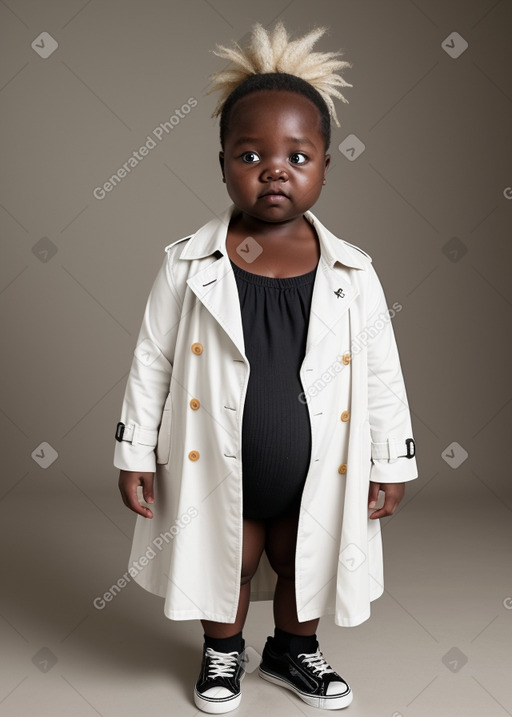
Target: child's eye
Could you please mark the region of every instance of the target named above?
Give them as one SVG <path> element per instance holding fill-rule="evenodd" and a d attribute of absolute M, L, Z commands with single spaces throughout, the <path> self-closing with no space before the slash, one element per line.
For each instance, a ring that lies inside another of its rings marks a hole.
<path fill-rule="evenodd" d="M 256 152 L 250 151 L 243 153 L 242 157 L 243 161 L 249 163 L 253 163 L 259 160 L 259 157 Z"/>
<path fill-rule="evenodd" d="M 300 152 L 296 152 L 290 156 L 290 161 L 292 161 L 292 163 L 299 164 L 303 164 L 307 161 L 307 157 L 304 153 Z"/>

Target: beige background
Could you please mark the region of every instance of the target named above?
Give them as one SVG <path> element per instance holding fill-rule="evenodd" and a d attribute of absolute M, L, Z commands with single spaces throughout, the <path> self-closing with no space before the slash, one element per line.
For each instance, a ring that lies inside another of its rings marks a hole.
<path fill-rule="evenodd" d="M 511 394 L 510 365 L 512 181 L 510 129 L 512 125 L 512 3 L 508 0 L 403 0 L 235 1 L 7 0 L 0 2 L 1 206 L 0 318 L 3 338 L 0 407 L 3 464 L 0 494 L 0 524 L 3 532 L 2 581 L 7 590 L 1 610 L 0 641 L 9 647 L 0 672 L 0 715 L 23 714 L 57 714 L 52 696 L 57 694 L 65 714 L 132 714 L 149 698 L 166 704 L 170 694 L 181 706 L 175 714 L 194 714 L 188 682 L 195 680 L 201 635 L 196 625 L 170 625 L 162 615 L 162 603 L 132 584 L 102 613 L 91 605 L 125 571 L 134 518 L 121 503 L 112 459 L 115 427 L 146 298 L 167 245 L 220 213 L 229 203 L 218 165 L 218 124 L 210 118 L 216 99 L 204 96 L 209 73 L 222 65 L 210 52 L 214 45 L 244 38 L 255 21 L 271 26 L 279 16 L 294 35 L 319 23 L 331 27 L 317 49 L 343 49 L 353 68 L 346 71 L 348 105 L 337 104 L 342 128 L 333 127 L 329 181 L 313 211 L 335 233 L 370 253 L 389 300 L 403 305 L 394 322 L 413 418 L 421 479 L 410 484 L 399 513 L 383 522 L 387 584 L 370 622 L 351 631 L 325 629 L 325 645 L 351 645 L 350 662 L 359 700 L 350 709 L 352 715 L 512 715 L 509 685 L 512 609 L 510 460 Z M 92 194 L 191 96 L 197 104 L 102 201 Z M 191 663 L 174 653 L 176 690 L 167 682 L 148 688 L 148 679 L 161 674 L 173 637 Z M 272 620 L 261 604 L 253 609 L 254 648 Z M 353 133 L 366 149 L 352 162 L 337 147 Z M 318 713 L 275 689 L 270 696 L 283 700 L 290 715 Z M 46 60 L 31 45 L 45 31 L 59 44 Z M 251 694 L 260 707 L 267 692 L 254 682 Z M 445 49 L 466 41 L 469 46 L 455 59 Z M 452 648 L 466 656 L 448 668 Z M 126 684 L 133 671 L 142 681 Z"/>

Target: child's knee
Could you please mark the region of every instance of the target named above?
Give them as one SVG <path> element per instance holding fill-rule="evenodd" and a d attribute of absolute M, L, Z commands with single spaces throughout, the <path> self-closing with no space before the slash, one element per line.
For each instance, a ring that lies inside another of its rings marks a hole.
<path fill-rule="evenodd" d="M 272 556 L 272 554 L 267 553 L 271 567 L 280 579 L 294 581 L 295 579 L 295 554 L 288 559 L 286 559 L 281 556 L 279 558 Z"/>
<path fill-rule="evenodd" d="M 241 576 L 241 585 L 244 585 L 251 581 L 256 572 L 258 568 L 263 548 L 259 551 L 253 552 L 248 555 L 246 555 L 242 561 Z"/>
<path fill-rule="evenodd" d="M 240 582 L 241 586 L 245 585 L 250 582 L 257 570 L 257 565 L 247 566 L 242 565 L 241 578 Z"/>

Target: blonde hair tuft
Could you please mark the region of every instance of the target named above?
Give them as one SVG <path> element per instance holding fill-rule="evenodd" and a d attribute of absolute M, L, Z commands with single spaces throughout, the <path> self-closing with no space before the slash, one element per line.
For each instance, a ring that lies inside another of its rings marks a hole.
<path fill-rule="evenodd" d="M 234 89 L 252 75 L 279 72 L 297 76 L 311 84 L 319 93 L 326 103 L 330 116 L 337 126 L 340 126 L 332 97 L 349 102 L 337 88 L 342 87 L 353 87 L 337 71 L 351 67 L 352 63 L 339 59 L 343 52 L 313 52 L 312 48 L 318 40 L 326 31 L 326 27 L 319 27 L 292 42 L 281 20 L 276 25 L 272 33 L 268 32 L 259 22 L 253 26 L 250 44 L 244 49 L 235 41 L 232 48 L 219 45 L 212 52 L 217 56 L 230 62 L 227 68 L 214 73 L 210 77 L 212 85 L 206 94 L 216 91 L 221 92 L 220 99 L 211 117 L 216 117 L 221 114 L 225 101 Z"/>

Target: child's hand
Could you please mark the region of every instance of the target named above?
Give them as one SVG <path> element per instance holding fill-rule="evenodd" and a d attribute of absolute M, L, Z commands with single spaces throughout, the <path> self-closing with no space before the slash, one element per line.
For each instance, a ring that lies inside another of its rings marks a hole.
<path fill-rule="evenodd" d="M 373 512 L 369 517 L 372 519 L 376 519 L 393 514 L 398 506 L 404 495 L 405 491 L 405 486 L 403 482 L 399 483 L 377 483 L 370 481 L 368 508 L 375 508 L 380 489 L 385 493 L 385 500 L 384 505 L 380 509 Z"/>
<path fill-rule="evenodd" d="M 137 491 L 137 486 L 142 485 L 144 502 L 150 503 L 154 503 L 153 486 L 154 473 L 150 472 L 133 472 L 121 470 L 118 483 L 124 504 L 135 512 L 147 518 L 153 518 L 153 513 L 149 508 L 142 506 L 138 498 Z"/>

